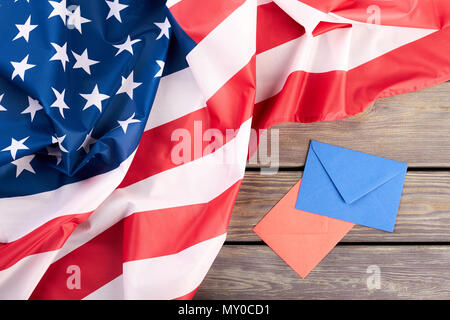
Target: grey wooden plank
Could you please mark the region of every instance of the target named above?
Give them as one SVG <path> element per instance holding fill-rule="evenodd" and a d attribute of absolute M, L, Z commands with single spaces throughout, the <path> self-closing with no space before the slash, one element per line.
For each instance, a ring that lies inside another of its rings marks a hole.
<path fill-rule="evenodd" d="M 374 105 L 361 114 L 342 120 L 331 122 L 303 123 L 286 123 L 273 127 L 279 130 L 279 144 L 280 166 L 285 167 L 303 166 L 309 143 L 311 139 L 333 144 L 409 163 L 410 167 L 450 167 L 450 97 L 450 83 L 447 82 L 430 88 L 419 91 L 377 100 Z M 256 164 L 248 166 L 256 167 L 261 164 Z"/>
<path fill-rule="evenodd" d="M 225 245 L 213 265 L 197 292 L 195 299 L 359 299 L 450 299 L 450 246 L 338 246 L 314 269 L 306 279 L 302 279 L 291 269 L 267 246 L 229 246 Z M 374 273 L 367 273 L 370 265 L 372 269 L 378 267 L 380 272 L 380 288 L 373 287 L 376 282 L 368 281 L 372 285 L 368 289 L 367 282 L 370 276 L 374 277 Z"/>
<path fill-rule="evenodd" d="M 408 172 L 406 179 L 395 229 L 393 233 L 385 232 L 360 226 L 355 226 L 342 241 L 347 242 L 384 242 L 388 241 L 399 242 L 450 242 L 450 172 L 442 171 L 424 171 L 420 172 Z M 247 171 L 232 214 L 227 241 L 257 241 L 261 240 L 250 229 L 277 203 L 298 180 L 301 176 L 301 172 L 297 171 L 280 172 L 272 176 L 261 175 L 257 172 Z"/>

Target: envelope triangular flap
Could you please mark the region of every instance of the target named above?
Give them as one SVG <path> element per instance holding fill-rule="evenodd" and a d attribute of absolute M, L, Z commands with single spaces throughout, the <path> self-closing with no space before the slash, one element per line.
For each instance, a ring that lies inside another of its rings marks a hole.
<path fill-rule="evenodd" d="M 405 174 L 408 164 L 400 162 L 356 151 L 323 143 L 316 141 L 311 141 L 311 148 L 318 158 L 341 196 L 348 205 L 364 196 L 401 173 Z"/>

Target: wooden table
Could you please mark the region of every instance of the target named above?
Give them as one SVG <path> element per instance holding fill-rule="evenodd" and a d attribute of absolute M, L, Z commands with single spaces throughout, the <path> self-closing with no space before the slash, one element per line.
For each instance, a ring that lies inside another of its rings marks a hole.
<path fill-rule="evenodd" d="M 280 171 L 274 176 L 260 175 L 258 167 L 248 167 L 231 219 L 227 241 L 199 289 L 195 299 L 450 299 L 450 82 L 424 90 L 379 100 L 362 114 L 341 121 L 306 124 L 285 124 L 277 126 L 280 134 Z M 409 167 L 394 233 L 388 233 L 356 225 L 337 246 L 304 281 L 250 230 L 294 184 L 302 175 L 308 144 L 311 139 L 338 145 L 408 163 Z M 367 271 L 372 264 L 380 268 L 380 288 L 368 288 L 367 280 L 372 274 Z"/>

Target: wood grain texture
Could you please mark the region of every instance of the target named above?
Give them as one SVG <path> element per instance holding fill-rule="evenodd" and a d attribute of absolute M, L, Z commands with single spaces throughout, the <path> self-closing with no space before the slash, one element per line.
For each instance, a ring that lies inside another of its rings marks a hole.
<path fill-rule="evenodd" d="M 418 172 L 408 172 L 399 209 L 399 213 L 394 233 L 390 233 L 360 226 L 355 226 L 342 241 L 347 242 L 450 242 L 450 172 L 444 171 L 420 171 Z M 227 241 L 257 241 L 261 240 L 251 230 L 254 225 L 274 206 L 301 177 L 301 171 L 284 171 L 272 176 L 264 176 L 256 172 L 247 171 L 232 214 Z"/>
<path fill-rule="evenodd" d="M 257 300 L 268 299 L 450 299 L 450 246 L 338 246 L 316 267 L 306 279 L 302 279 L 279 258 L 269 247 L 261 245 L 251 246 L 229 246 L 225 245 L 196 294 L 195 299 L 253 299 Z M 375 264 L 381 269 L 380 289 L 367 289 L 367 278 L 372 275 L 367 272 L 367 267 Z"/>
<path fill-rule="evenodd" d="M 261 175 L 259 171 L 247 171 L 232 214 L 227 241 L 198 291 L 195 299 L 445 299 L 450 299 L 450 244 L 450 210 L 450 81 L 424 90 L 378 100 L 362 114 L 341 121 L 306 124 L 290 123 L 278 125 L 280 165 L 283 169 L 275 175 Z M 408 163 L 410 168 L 430 168 L 422 171 L 408 171 L 394 234 L 356 225 L 336 248 L 331 252 L 304 281 L 250 230 L 278 202 L 301 176 L 309 144 L 312 139 L 342 146 Z M 375 264 L 381 269 L 381 289 L 367 289 L 367 267 Z M 255 163 L 247 167 L 259 167 L 263 163 Z M 251 245 L 247 241 L 259 241 Z"/>
<path fill-rule="evenodd" d="M 319 122 L 306 124 L 296 123 L 286 123 L 273 127 L 279 130 L 279 142 L 280 166 L 285 167 L 303 166 L 309 145 L 311 139 L 341 146 L 409 163 L 409 167 L 445 167 L 450 168 L 450 95 L 450 83 L 448 82 L 430 88 L 419 91 L 377 100 L 374 105 L 361 114 L 342 120 L 331 122 Z M 255 167 L 259 164 L 249 165 Z"/>

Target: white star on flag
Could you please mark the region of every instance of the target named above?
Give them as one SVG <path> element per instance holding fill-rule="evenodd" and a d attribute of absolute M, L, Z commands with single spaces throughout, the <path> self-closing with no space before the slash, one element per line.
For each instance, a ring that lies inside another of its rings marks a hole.
<path fill-rule="evenodd" d="M 85 49 L 83 53 L 80 55 L 76 54 L 73 50 L 72 53 L 76 60 L 76 62 L 73 67 L 74 69 L 78 68 L 82 68 L 86 73 L 90 75 L 90 66 L 96 64 L 100 62 L 98 61 L 97 61 L 89 59 L 87 49 Z"/>
<path fill-rule="evenodd" d="M 33 168 L 30 163 L 33 159 L 34 159 L 35 155 L 27 155 L 29 156 L 25 156 L 17 160 L 10 162 L 13 164 L 17 167 L 16 170 L 16 178 L 25 170 L 35 174 L 35 172 Z"/>
<path fill-rule="evenodd" d="M 109 98 L 109 96 L 105 94 L 100 93 L 98 89 L 98 85 L 96 84 L 93 90 L 90 94 L 80 94 L 83 98 L 87 100 L 85 105 L 83 109 L 81 110 L 85 110 L 91 106 L 96 106 L 101 113 L 102 111 L 102 101 Z"/>
<path fill-rule="evenodd" d="M 65 88 L 61 93 L 52 87 L 52 89 L 55 95 L 56 99 L 51 106 L 51 107 L 55 107 L 59 109 L 60 115 L 61 113 L 62 118 L 66 118 L 64 116 L 64 109 L 70 109 L 67 105 L 64 100 L 65 94 Z"/>
<path fill-rule="evenodd" d="M 29 69 L 30 69 L 36 66 L 32 64 L 28 64 L 28 59 L 29 55 L 28 55 L 20 62 L 15 62 L 11 61 L 12 66 L 13 64 L 14 69 L 11 79 L 13 80 L 17 75 L 24 81 L 25 76 L 25 72 Z"/>
<path fill-rule="evenodd" d="M 122 128 L 125 134 L 126 134 L 126 132 L 129 124 L 130 125 L 132 123 L 136 123 L 141 122 L 140 120 L 136 119 L 134 119 L 135 113 L 133 113 L 128 119 L 121 121 L 119 120 L 118 122 L 119 124 Z"/>
<path fill-rule="evenodd" d="M 13 40 L 13 41 L 23 37 L 27 43 L 28 41 L 30 32 L 35 29 L 38 25 L 31 25 L 31 14 L 26 21 L 25 24 L 16 24 L 16 26 L 19 31 L 18 33 Z"/>
<path fill-rule="evenodd" d="M 11 138 L 11 145 L 7 147 L 0 151 L 10 151 L 12 158 L 15 159 L 18 150 L 24 150 L 29 149 L 28 147 L 24 145 L 24 142 L 30 137 L 26 137 L 18 141 L 13 138 Z"/>
<path fill-rule="evenodd" d="M 7 109 L 0 104 L 0 110 L 1 111 L 7 111 Z M 3 98 L 4 94 L 1 94 L 0 97 L 0 102 L 1 104 L 1 102 Z"/>
<path fill-rule="evenodd" d="M 132 99 L 133 99 L 133 90 L 141 85 L 143 83 L 135 82 L 134 81 L 134 73 L 132 70 L 131 72 L 127 78 L 122 77 L 121 87 L 119 89 L 116 94 L 125 93 Z"/>
<path fill-rule="evenodd" d="M 122 22 L 121 20 L 120 11 L 128 7 L 128 5 L 126 5 L 119 3 L 119 0 L 115 0 L 111 1 L 106 0 L 106 2 L 110 9 L 107 17 L 106 20 L 113 16 L 121 23 Z"/>
<path fill-rule="evenodd" d="M 78 30 L 81 35 L 82 33 L 82 24 L 87 23 L 92 21 L 81 16 L 81 10 L 80 6 L 76 6 L 78 7 L 73 11 L 75 12 L 68 11 L 68 15 L 67 24 L 69 28 L 73 28 L 74 27 Z"/>
<path fill-rule="evenodd" d="M 88 154 L 90 150 L 90 146 L 93 144 L 95 144 L 97 140 L 93 138 L 92 138 L 91 134 L 92 136 L 93 129 L 91 129 L 91 130 L 86 136 L 83 142 L 77 150 L 80 150 L 82 147 L 86 153 L 87 154 Z"/>
<path fill-rule="evenodd" d="M 112 45 L 120 50 L 116 53 L 116 56 L 120 54 L 122 51 L 126 50 L 130 52 L 133 56 L 133 49 L 132 45 L 136 43 L 141 41 L 141 39 L 136 39 L 132 40 L 130 39 L 130 35 L 128 35 L 127 39 L 124 43 L 117 45 Z"/>
<path fill-rule="evenodd" d="M 154 78 L 159 77 L 161 77 L 164 69 L 165 63 L 164 61 L 160 60 L 156 60 L 156 62 L 160 68 L 160 70 L 155 74 Z"/>
<path fill-rule="evenodd" d="M 62 146 L 62 142 L 65 140 L 66 136 L 67 135 L 64 135 L 60 137 L 56 136 L 52 136 L 52 144 L 58 143 L 59 149 L 63 152 L 67 153 L 68 151 Z"/>
<path fill-rule="evenodd" d="M 63 46 L 59 46 L 59 45 L 55 43 L 51 43 L 51 44 L 54 48 L 56 51 L 56 52 L 50 59 L 50 61 L 59 60 L 61 63 L 63 67 L 64 72 L 65 70 L 66 62 L 70 61 L 69 60 L 67 53 L 67 41 Z"/>
<path fill-rule="evenodd" d="M 29 104 L 27 108 L 20 113 L 23 114 L 29 113 L 31 117 L 31 122 L 32 122 L 35 116 L 36 112 L 43 109 L 42 105 L 40 104 L 38 100 L 35 100 L 30 97 L 28 97 L 28 104 Z"/>
<path fill-rule="evenodd" d="M 56 16 L 60 16 L 65 26 L 66 22 L 66 16 L 69 15 L 70 12 L 67 10 L 66 5 L 66 0 L 62 0 L 61 2 L 53 1 L 49 1 L 49 3 L 53 8 L 53 10 L 48 17 L 49 19 L 52 17 Z"/>
<path fill-rule="evenodd" d="M 154 24 L 161 29 L 160 33 L 156 39 L 157 40 L 158 40 L 164 36 L 168 38 L 166 39 L 169 39 L 169 28 L 171 28 L 170 22 L 169 21 L 167 17 L 166 17 L 164 22 L 160 23 L 154 23 Z"/>

